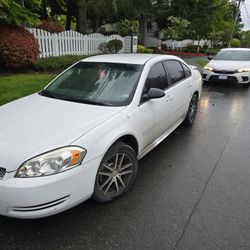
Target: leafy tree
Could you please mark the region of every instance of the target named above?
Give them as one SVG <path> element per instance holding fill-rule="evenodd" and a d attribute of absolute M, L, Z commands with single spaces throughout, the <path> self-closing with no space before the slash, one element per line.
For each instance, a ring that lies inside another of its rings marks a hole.
<path fill-rule="evenodd" d="M 170 39 L 178 40 L 182 39 L 187 33 L 187 29 L 190 24 L 189 20 L 183 19 L 179 17 L 177 17 L 171 16 L 167 19 L 169 24 L 167 29 L 165 30 L 166 34 L 167 34 L 172 38 Z"/>
<path fill-rule="evenodd" d="M 87 16 L 90 21 L 91 21 L 91 25 L 94 31 L 95 31 L 102 25 L 106 23 L 112 23 L 117 19 L 116 12 L 116 6 L 112 0 L 88 0 L 87 7 Z"/>
<path fill-rule="evenodd" d="M 140 45 L 145 43 L 145 38 L 147 34 L 147 26 L 149 21 L 150 23 L 153 19 L 153 11 L 154 5 L 157 1 L 149 0 L 125 0 L 127 1 L 121 0 L 117 0 L 117 16 L 121 19 L 127 19 L 138 20 L 139 22 L 139 41 Z"/>
<path fill-rule="evenodd" d="M 166 22 L 167 18 L 168 17 L 172 15 L 171 10 L 171 1 L 169 0 L 157 0 L 154 6 L 154 19 L 157 24 L 159 28 L 159 30 L 165 29 L 167 24 Z"/>
<path fill-rule="evenodd" d="M 126 36 L 130 34 L 131 27 L 133 27 L 133 32 L 137 34 L 139 33 L 139 22 L 137 21 L 127 19 L 123 19 L 118 22 L 118 26 L 119 32 L 122 36 Z"/>
<path fill-rule="evenodd" d="M 6 23 L 21 26 L 25 24 L 30 25 L 37 23 L 38 19 L 38 15 L 34 13 L 35 11 L 39 9 L 39 0 L 26 0 L 25 2 L 25 6 L 21 1 L 5 0 L 1 0 L 0 3 L 0 21 Z"/>
<path fill-rule="evenodd" d="M 176 0 L 172 2 L 171 7 L 171 11 L 172 15 L 181 17 L 190 21 L 191 23 L 189 27 L 189 36 L 190 38 L 199 40 L 203 38 L 209 38 L 213 34 L 218 37 L 219 32 L 221 37 L 224 42 L 228 41 L 233 28 L 234 19 L 235 11 L 235 7 L 230 1 L 226 0 Z"/>
<path fill-rule="evenodd" d="M 211 32 L 208 34 L 208 38 L 211 42 L 212 47 L 219 47 L 222 40 L 222 38 L 224 34 L 223 33 L 225 32 L 221 31 L 213 31 L 215 32 Z"/>
<path fill-rule="evenodd" d="M 250 47 L 250 31 L 242 31 L 241 36 L 241 46 L 244 47 Z"/>

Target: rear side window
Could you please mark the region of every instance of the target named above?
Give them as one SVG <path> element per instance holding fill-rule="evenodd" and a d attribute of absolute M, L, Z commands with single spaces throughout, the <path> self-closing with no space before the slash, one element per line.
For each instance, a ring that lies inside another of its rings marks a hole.
<path fill-rule="evenodd" d="M 185 73 L 187 79 L 190 75 L 191 77 L 191 70 L 184 64 L 181 65 L 183 66 Z"/>
<path fill-rule="evenodd" d="M 180 81 L 185 78 L 185 73 L 181 64 L 180 63 L 180 62 L 173 60 L 169 60 L 171 61 L 166 61 L 164 62 L 166 66 L 169 76 L 171 80 L 171 83 L 174 84 Z"/>
<path fill-rule="evenodd" d="M 167 88 L 168 85 L 166 73 L 162 63 L 157 63 L 150 69 L 145 85 L 145 91 L 147 91 L 151 88 L 158 88 L 163 90 Z"/>

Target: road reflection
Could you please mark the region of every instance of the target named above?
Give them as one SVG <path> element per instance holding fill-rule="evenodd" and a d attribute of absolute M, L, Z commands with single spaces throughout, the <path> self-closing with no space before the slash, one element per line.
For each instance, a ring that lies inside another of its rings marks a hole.
<path fill-rule="evenodd" d="M 226 86 L 220 85 L 218 86 L 204 86 L 203 90 L 202 99 L 201 97 L 199 108 L 202 113 L 204 112 L 210 116 L 214 113 L 209 110 L 211 108 L 216 109 L 216 114 L 224 119 L 233 121 L 243 119 L 246 111 L 246 110 L 250 111 L 250 98 L 244 98 L 249 95 L 249 90 L 245 88 L 241 87 L 231 86 Z"/>

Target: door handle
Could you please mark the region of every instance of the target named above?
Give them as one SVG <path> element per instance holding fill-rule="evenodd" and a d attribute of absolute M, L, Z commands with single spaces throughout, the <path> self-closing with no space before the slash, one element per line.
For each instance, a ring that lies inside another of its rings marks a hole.
<path fill-rule="evenodd" d="M 188 83 L 187 85 L 187 89 L 188 88 L 192 87 L 192 83 Z"/>

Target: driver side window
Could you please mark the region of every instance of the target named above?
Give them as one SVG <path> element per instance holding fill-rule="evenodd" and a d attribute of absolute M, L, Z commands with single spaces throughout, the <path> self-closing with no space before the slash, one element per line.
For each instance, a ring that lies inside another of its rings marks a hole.
<path fill-rule="evenodd" d="M 164 90 L 168 87 L 168 83 L 166 73 L 164 67 L 162 63 L 157 63 L 151 68 L 148 74 L 146 82 L 145 81 L 144 93 L 146 93 L 148 92 L 150 88 L 157 88 L 163 90 Z"/>

